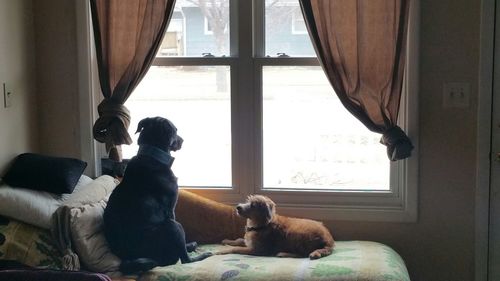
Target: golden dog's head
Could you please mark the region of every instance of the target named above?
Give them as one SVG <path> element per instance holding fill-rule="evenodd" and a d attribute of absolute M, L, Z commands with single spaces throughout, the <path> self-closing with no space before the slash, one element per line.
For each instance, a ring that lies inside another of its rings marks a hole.
<path fill-rule="evenodd" d="M 270 222 L 275 214 L 275 203 L 269 198 L 265 196 L 261 195 L 250 195 L 245 203 L 238 204 L 236 207 L 237 213 L 242 217 L 252 220 L 261 224 L 266 224 Z"/>

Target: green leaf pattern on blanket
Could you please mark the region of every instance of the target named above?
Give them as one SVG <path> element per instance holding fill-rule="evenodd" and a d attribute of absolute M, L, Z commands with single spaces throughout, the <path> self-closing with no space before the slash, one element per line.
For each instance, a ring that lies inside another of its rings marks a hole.
<path fill-rule="evenodd" d="M 40 233 L 37 241 L 35 241 L 36 248 L 41 254 L 41 258 L 39 262 L 41 266 L 54 269 L 58 269 L 62 268 L 62 261 L 60 257 L 61 255 L 59 251 L 53 246 L 53 241 L 51 236 L 47 233 Z"/>
<path fill-rule="evenodd" d="M 319 264 L 314 268 L 312 272 L 312 276 L 317 277 L 336 277 L 348 275 L 353 273 L 354 271 L 350 268 L 343 266 L 333 265 L 329 263 L 322 263 L 324 264 Z"/>
<path fill-rule="evenodd" d="M 0 259 L 14 260 L 30 266 L 54 269 L 62 269 L 62 258 L 60 253 L 55 246 L 51 235 L 48 230 L 43 229 L 14 220 L 6 220 L 3 216 L 0 220 L 0 237 L 4 237 L 0 244 Z"/>
<path fill-rule="evenodd" d="M 9 222 L 9 220 L 8 219 L 4 217 L 0 217 L 0 259 L 4 254 L 1 249 L 1 246 L 6 242 L 6 238 L 4 234 L 5 231 Z"/>
<path fill-rule="evenodd" d="M 384 246 L 383 250 L 386 255 L 386 262 L 389 267 L 394 271 L 392 272 L 384 275 L 385 280 L 388 281 L 410 280 L 405 266 L 404 267 L 404 262 L 399 255 L 394 255 L 394 253 L 392 249 L 386 246 Z"/>
<path fill-rule="evenodd" d="M 182 275 L 169 272 L 166 275 L 162 276 L 161 276 L 156 280 L 161 281 L 186 281 L 191 279 L 191 275 Z"/>
<path fill-rule="evenodd" d="M 0 234 L 0 246 L 4 244 L 5 240 L 6 240 L 4 235 L 1 233 Z M 2 257 L 4 255 L 2 251 L 0 249 L 0 257 Z"/>
<path fill-rule="evenodd" d="M 239 275 L 240 272 L 237 270 L 229 270 L 225 272 L 222 275 L 220 280 L 222 281 L 226 281 L 226 280 L 236 276 Z"/>

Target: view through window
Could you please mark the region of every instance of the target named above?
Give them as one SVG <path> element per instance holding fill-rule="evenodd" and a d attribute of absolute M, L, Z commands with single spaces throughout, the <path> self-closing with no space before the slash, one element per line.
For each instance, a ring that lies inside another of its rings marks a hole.
<path fill-rule="evenodd" d="M 390 164 L 385 153 L 385 147 L 379 143 L 380 135 L 371 132 L 348 112 L 339 101 L 317 62 L 307 63 L 316 56 L 300 12 L 298 0 L 264 0 L 264 35 L 261 43 L 262 51 L 251 65 L 256 69 L 255 75 L 261 77 L 261 87 L 255 87 L 251 94 L 260 97 L 262 111 L 250 111 L 253 115 L 244 117 L 262 121 L 262 143 L 254 145 L 262 147 L 261 161 L 263 189 L 352 190 L 382 191 L 390 189 Z M 250 66 L 239 63 L 240 56 L 231 57 L 230 35 L 230 22 L 230 0 L 178 0 L 170 23 L 157 57 L 167 59 L 156 62 L 126 103 L 131 112 L 132 122 L 129 131 L 135 141 L 131 146 L 123 146 L 123 154 L 126 159 L 132 157 L 138 149 L 134 133 L 138 122 L 145 117 L 162 116 L 171 120 L 178 127 L 178 132 L 185 140 L 182 150 L 173 153 L 176 159 L 173 168 L 181 186 L 200 187 L 233 187 L 234 178 L 233 131 L 233 122 L 238 122 L 237 118 L 243 118 L 232 111 L 235 95 L 243 95 L 231 88 L 240 85 L 258 85 L 254 80 L 236 79 L 232 72 L 236 69 Z M 218 58 L 217 64 L 212 64 L 212 57 Z M 276 61 L 279 56 L 286 59 Z"/>

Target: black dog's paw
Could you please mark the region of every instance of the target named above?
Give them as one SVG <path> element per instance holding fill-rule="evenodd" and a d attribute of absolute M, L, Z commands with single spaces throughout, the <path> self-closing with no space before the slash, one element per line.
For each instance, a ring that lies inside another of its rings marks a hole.
<path fill-rule="evenodd" d="M 198 246 L 197 242 L 189 242 L 191 243 L 186 243 L 186 248 L 187 252 L 191 252 L 195 251 Z"/>
<path fill-rule="evenodd" d="M 211 252 L 206 252 L 205 254 L 204 252 L 205 258 L 211 257 L 209 256 L 213 256 L 213 253 Z"/>
<path fill-rule="evenodd" d="M 195 262 L 203 260 L 213 255 L 213 253 L 211 252 L 204 252 L 206 253 L 201 253 L 201 254 L 195 257 L 191 258 L 191 262 Z"/>
<path fill-rule="evenodd" d="M 129 274 L 136 274 L 147 271 L 157 266 L 158 264 L 154 260 L 147 258 L 138 258 L 140 259 L 122 261 L 122 262 L 119 269 L 122 273 L 126 275 Z"/>

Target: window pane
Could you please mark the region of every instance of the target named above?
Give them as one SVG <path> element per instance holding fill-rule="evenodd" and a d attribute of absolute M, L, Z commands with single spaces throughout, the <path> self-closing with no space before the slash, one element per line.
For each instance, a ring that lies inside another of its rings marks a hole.
<path fill-rule="evenodd" d="M 291 56 L 315 56 L 315 52 L 311 43 L 303 18 L 298 0 L 265 0 L 265 43 L 266 55 L 275 56 L 279 53 L 285 53 Z"/>
<path fill-rule="evenodd" d="M 264 188 L 304 189 L 389 190 L 390 165 L 383 145 L 379 143 L 380 135 L 371 132 L 348 112 L 339 101 L 320 67 L 267 67 L 263 68 L 263 110 Z"/>
<path fill-rule="evenodd" d="M 173 14 L 157 56 L 177 56 L 200 57 L 205 53 L 210 53 L 216 56 L 229 56 L 229 0 L 177 0 Z"/>
<path fill-rule="evenodd" d="M 138 122 L 146 117 L 162 116 L 172 121 L 178 129 L 178 134 L 185 140 L 181 150 L 171 153 L 176 158 L 172 168 L 177 177 L 180 186 L 225 187 L 231 187 L 231 114 L 229 82 L 230 70 L 228 66 L 189 66 L 167 67 L 153 66 L 126 103 L 132 115 L 131 125 L 128 131 L 135 141 L 131 146 L 123 146 L 123 158 L 131 158 L 138 151 L 136 130 Z"/>

